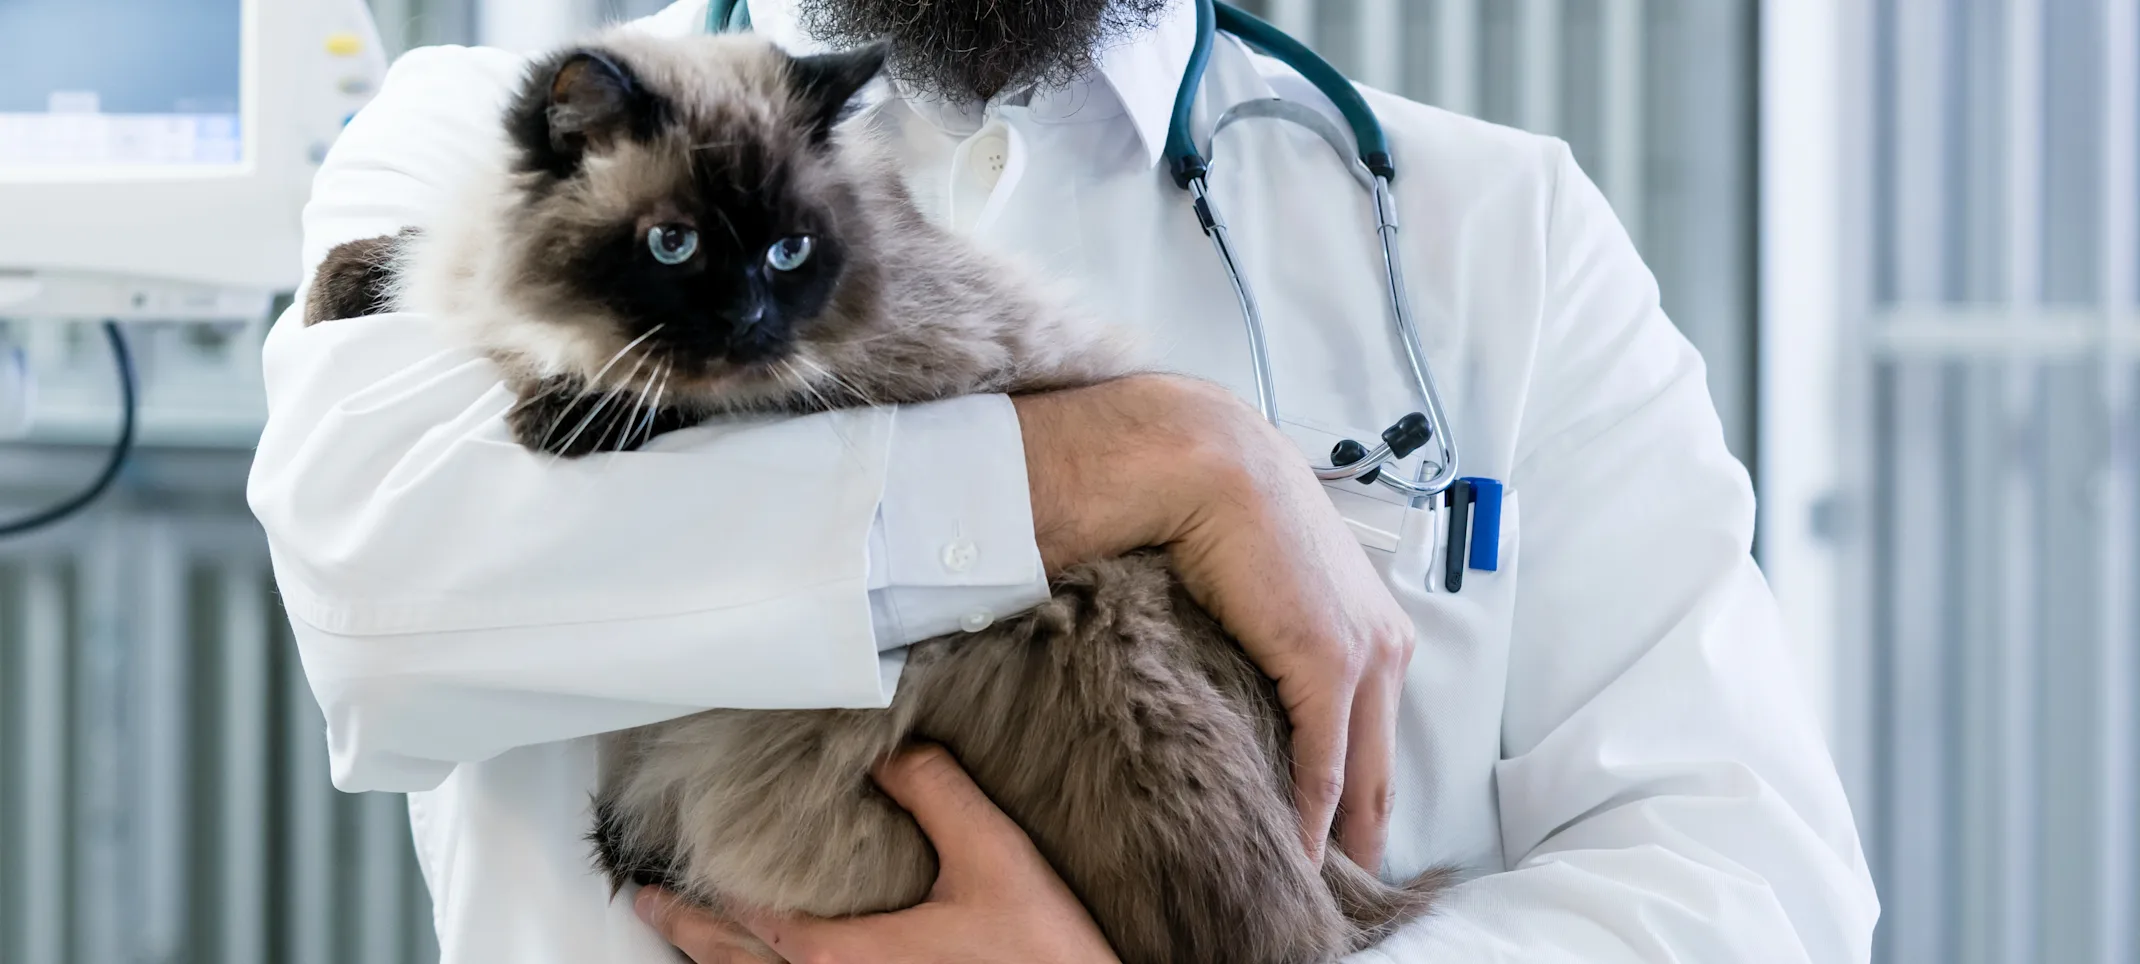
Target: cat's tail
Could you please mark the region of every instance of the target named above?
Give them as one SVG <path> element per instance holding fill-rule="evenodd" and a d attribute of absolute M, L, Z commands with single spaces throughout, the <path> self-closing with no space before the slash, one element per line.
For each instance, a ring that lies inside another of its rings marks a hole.
<path fill-rule="evenodd" d="M 1455 868 L 1438 867 L 1422 873 L 1399 885 L 1386 883 L 1358 866 L 1333 848 L 1324 861 L 1322 875 L 1336 900 L 1338 908 L 1353 928 L 1349 953 L 1378 943 L 1399 927 L 1430 913 L 1440 895 L 1457 881 Z"/>

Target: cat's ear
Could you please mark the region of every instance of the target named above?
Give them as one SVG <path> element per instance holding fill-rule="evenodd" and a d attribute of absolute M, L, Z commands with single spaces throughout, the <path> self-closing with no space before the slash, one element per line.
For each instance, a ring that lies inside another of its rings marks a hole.
<path fill-rule="evenodd" d="M 634 79 L 614 61 L 598 52 L 582 51 L 568 55 L 552 74 L 548 86 L 547 117 L 551 142 L 560 150 L 604 145 L 625 132 L 632 123 L 635 110 L 644 96 Z"/>
<path fill-rule="evenodd" d="M 796 100 L 815 138 L 821 139 L 827 135 L 860 91 L 882 72 L 888 53 L 888 45 L 881 41 L 848 51 L 793 58 L 790 74 Z"/>
<path fill-rule="evenodd" d="M 514 136 L 534 166 L 562 175 L 570 172 L 590 149 L 600 149 L 618 139 L 651 128 L 657 106 L 655 98 L 617 61 L 599 51 L 586 49 L 564 52 L 533 68 L 509 123 Z"/>

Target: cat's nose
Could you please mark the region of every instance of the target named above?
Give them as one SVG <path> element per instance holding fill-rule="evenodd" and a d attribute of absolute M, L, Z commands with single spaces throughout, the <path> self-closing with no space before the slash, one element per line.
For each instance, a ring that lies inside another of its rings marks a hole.
<path fill-rule="evenodd" d="M 770 311 L 764 302 L 755 301 L 734 316 L 732 328 L 729 335 L 727 355 L 732 362 L 747 363 L 764 359 L 778 353 L 784 342 L 782 328 L 777 313 Z"/>

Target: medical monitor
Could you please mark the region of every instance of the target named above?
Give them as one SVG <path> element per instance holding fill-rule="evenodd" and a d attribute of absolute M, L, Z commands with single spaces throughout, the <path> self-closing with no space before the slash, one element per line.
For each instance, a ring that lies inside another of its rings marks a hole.
<path fill-rule="evenodd" d="M 272 306 L 300 283 L 302 211 L 320 164 L 346 123 L 383 81 L 387 61 L 365 0 L 0 0 L 0 363 L 0 434 L 46 441 L 103 443 L 119 421 L 113 357 L 96 327 L 103 321 L 122 321 L 139 369 L 140 436 L 149 443 L 243 445 L 256 436 L 263 413 L 258 347 Z"/>
<path fill-rule="evenodd" d="M 5 0 L 0 3 L 0 38 L 7 51 L 0 58 L 0 177 L 23 177 L 41 171 L 54 178 L 108 176 L 111 170 L 232 169 L 245 162 L 243 128 L 245 10 L 243 0 Z"/>
<path fill-rule="evenodd" d="M 319 162 L 349 116 L 369 99 L 384 74 L 385 58 L 364 0 L 0 0 L 0 277 L 38 274 L 71 291 L 83 291 L 84 279 L 120 279 L 256 291 L 287 291 L 298 282 L 300 213 Z M 46 284 L 45 314 L 71 314 L 70 305 L 54 303 Z"/>

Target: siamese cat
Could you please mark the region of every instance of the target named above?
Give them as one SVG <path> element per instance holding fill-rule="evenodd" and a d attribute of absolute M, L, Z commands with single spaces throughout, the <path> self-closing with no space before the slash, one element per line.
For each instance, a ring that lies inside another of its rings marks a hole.
<path fill-rule="evenodd" d="M 882 48 L 798 58 L 749 36 L 662 39 L 619 31 L 537 61 L 505 114 L 502 158 L 424 229 L 337 247 L 308 293 L 308 323 L 403 308 L 466 327 L 518 394 L 509 428 L 527 449 L 570 457 L 632 450 L 657 435 L 734 412 L 809 413 L 850 406 L 917 403 L 970 393 L 1035 392 L 1094 383 L 1136 370 L 1126 342 L 1020 272 L 924 219 L 868 123 L 844 119 L 885 60 Z M 872 785 L 871 766 L 915 739 L 942 743 L 1047 856 L 1127 964 L 1310 964 L 1360 949 L 1427 910 L 1451 876 L 1441 870 L 1388 885 L 1332 847 L 1318 870 L 1301 850 L 1291 782 L 1288 723 L 1273 686 L 1175 579 L 1160 551 L 1070 568 L 1034 612 L 912 646 L 894 702 L 885 710 L 711 711 L 602 737 L 603 772 L 589 818 L 596 862 L 615 884 L 660 884 L 707 906 L 836 916 L 893 910 L 921 902 L 936 877 L 935 853 L 910 816 Z"/>

